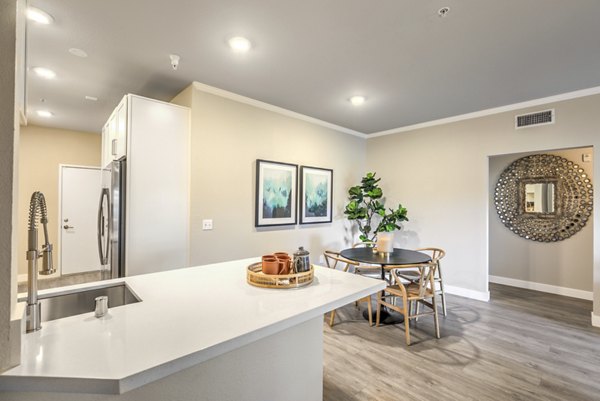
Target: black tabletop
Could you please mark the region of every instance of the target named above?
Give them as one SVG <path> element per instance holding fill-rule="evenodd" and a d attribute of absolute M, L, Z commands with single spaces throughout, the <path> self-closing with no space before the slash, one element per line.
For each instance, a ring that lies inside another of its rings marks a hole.
<path fill-rule="evenodd" d="M 341 251 L 341 256 L 347 259 L 364 263 L 373 264 L 378 264 L 383 266 L 388 265 L 401 265 L 425 263 L 431 261 L 430 256 L 424 253 L 416 251 L 398 248 L 394 248 L 393 253 L 386 254 L 374 253 L 372 248 L 364 247 L 352 248 Z"/>

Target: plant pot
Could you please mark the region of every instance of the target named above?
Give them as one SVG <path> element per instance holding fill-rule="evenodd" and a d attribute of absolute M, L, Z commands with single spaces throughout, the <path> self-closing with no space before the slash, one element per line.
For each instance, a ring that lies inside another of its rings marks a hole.
<path fill-rule="evenodd" d="M 393 252 L 394 232 L 379 232 L 377 238 L 377 242 L 376 246 L 378 252 L 383 253 L 389 253 Z"/>

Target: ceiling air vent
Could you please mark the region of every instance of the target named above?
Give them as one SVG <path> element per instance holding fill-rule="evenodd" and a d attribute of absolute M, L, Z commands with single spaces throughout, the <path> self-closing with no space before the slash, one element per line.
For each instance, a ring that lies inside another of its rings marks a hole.
<path fill-rule="evenodd" d="M 534 126 L 553 124 L 555 119 L 554 110 L 555 109 L 551 109 L 538 112 L 521 115 L 517 115 L 515 118 L 515 128 L 518 129 Z"/>

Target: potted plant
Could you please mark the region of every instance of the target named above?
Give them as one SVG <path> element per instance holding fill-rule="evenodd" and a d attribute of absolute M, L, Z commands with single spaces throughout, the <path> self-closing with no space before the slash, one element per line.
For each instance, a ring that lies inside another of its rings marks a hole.
<path fill-rule="evenodd" d="M 361 180 L 361 184 L 354 186 L 349 189 L 349 203 L 346 205 L 344 213 L 350 221 L 355 221 L 360 232 L 359 239 L 364 242 L 375 242 L 379 239 L 381 243 L 377 247 L 380 252 L 391 252 L 393 249 L 393 231 L 401 229 L 400 223 L 403 221 L 408 221 L 407 214 L 407 209 L 400 204 L 396 209 L 388 208 L 389 212 L 386 211 L 383 198 L 383 192 L 379 185 L 380 178 L 376 178 L 376 173 L 368 172 Z M 377 236 L 381 233 L 391 233 L 389 234 L 384 234 Z M 374 223 L 378 225 L 373 229 Z"/>

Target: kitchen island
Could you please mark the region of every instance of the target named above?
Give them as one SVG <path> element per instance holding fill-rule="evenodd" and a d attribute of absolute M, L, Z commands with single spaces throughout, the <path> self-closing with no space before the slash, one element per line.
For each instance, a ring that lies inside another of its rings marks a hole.
<path fill-rule="evenodd" d="M 40 331 L 22 335 L 22 364 L 0 375 L 0 400 L 220 400 L 321 400 L 323 373 L 322 314 L 383 289 L 385 282 L 316 266 L 314 283 L 306 287 L 286 290 L 256 288 L 246 283 L 246 267 L 259 258 L 253 258 L 62 288 L 43 292 L 60 293 L 83 287 L 92 288 L 112 283 L 124 282 L 143 301 L 110 309 L 108 316 L 95 318 L 93 312 L 45 322 Z"/>

